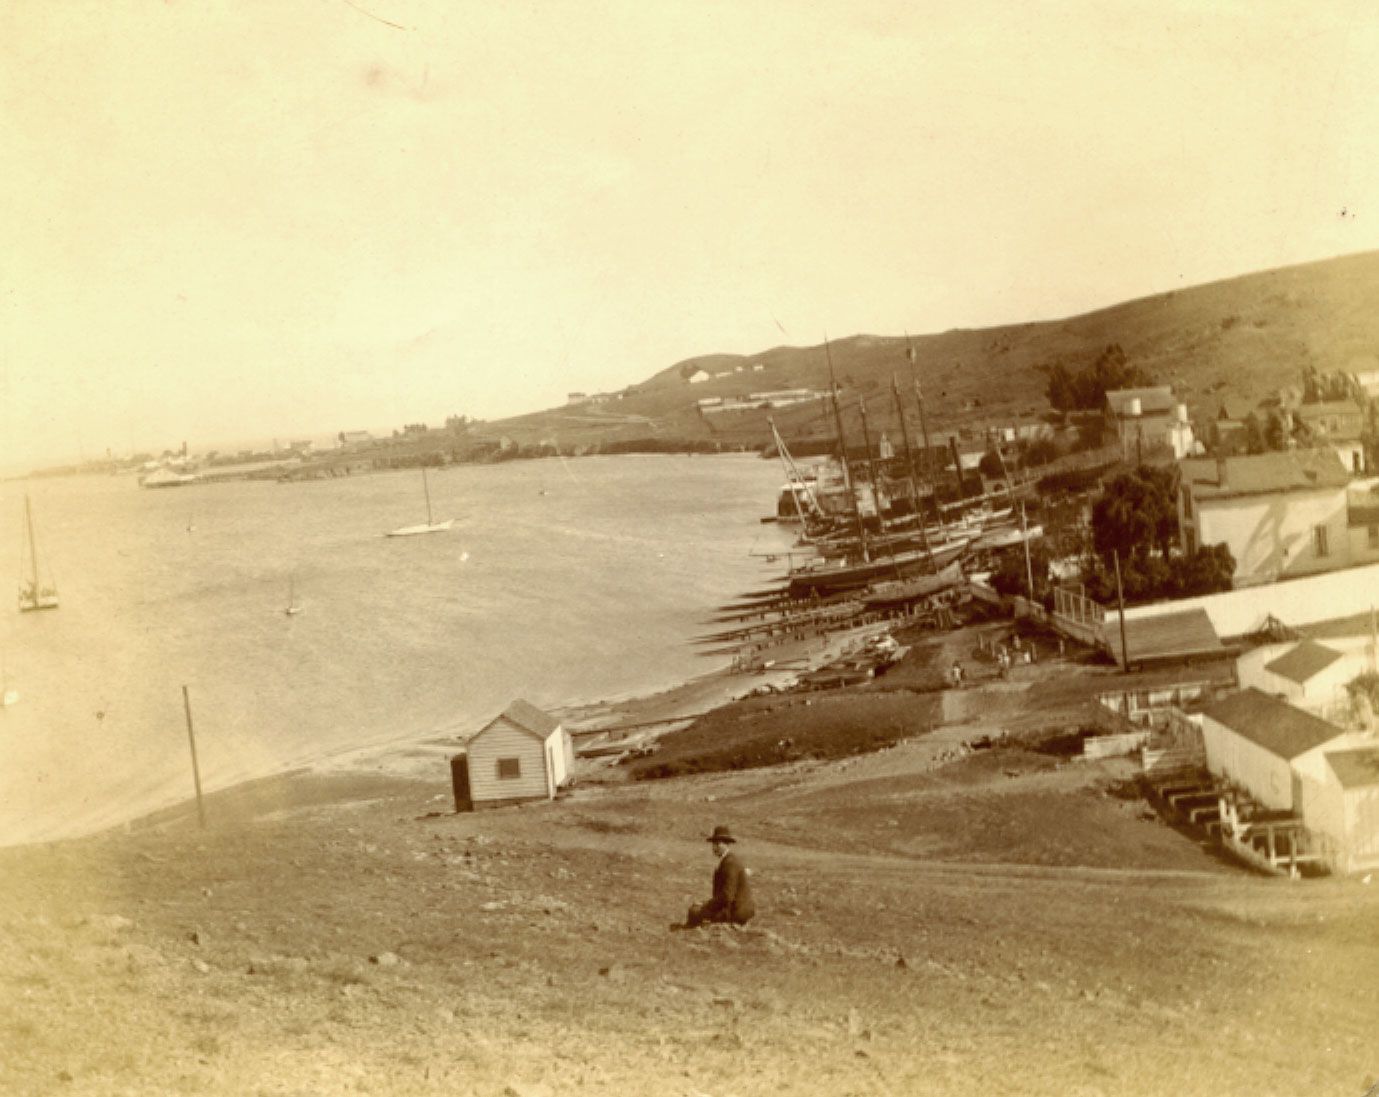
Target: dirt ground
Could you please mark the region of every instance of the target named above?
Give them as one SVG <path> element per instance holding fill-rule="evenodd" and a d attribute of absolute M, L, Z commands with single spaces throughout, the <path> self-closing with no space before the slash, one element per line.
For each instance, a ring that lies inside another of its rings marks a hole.
<path fill-rule="evenodd" d="M 1037 749 L 1038 731 L 1069 721 L 1111 671 L 1049 662 L 1002 679 L 980 673 L 965 691 L 936 691 L 920 672 L 872 691 L 925 714 L 895 746 L 861 756 L 639 782 L 606 761 L 583 764 L 576 789 L 552 804 L 454 815 L 447 768 L 408 778 L 376 772 L 289 775 L 210 797 L 205 830 L 186 807 L 148 825 L 84 841 L 0 850 L 0 1094 L 482 1095 L 1029 1094 L 1360 1094 L 1379 1077 L 1379 888 L 1359 879 L 1288 882 L 1249 875 L 1170 827 L 1126 791 L 1129 762 L 1078 763 Z M 690 901 L 707 897 L 712 861 L 704 835 L 719 822 L 735 829 L 760 908 L 750 927 L 671 931 Z M 973 642 L 971 631 L 946 636 L 936 665 Z M 778 735 L 789 737 L 793 708 L 780 706 Z"/>

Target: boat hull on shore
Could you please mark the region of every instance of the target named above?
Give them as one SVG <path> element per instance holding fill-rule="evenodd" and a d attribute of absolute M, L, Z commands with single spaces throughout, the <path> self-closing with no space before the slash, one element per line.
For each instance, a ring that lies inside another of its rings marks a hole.
<path fill-rule="evenodd" d="M 970 538 L 949 542 L 941 546 L 893 554 L 862 562 L 828 566 L 797 572 L 789 578 L 788 593 L 795 598 L 822 597 L 844 591 L 859 589 L 879 581 L 901 579 L 938 571 L 958 559 L 971 542 Z"/>

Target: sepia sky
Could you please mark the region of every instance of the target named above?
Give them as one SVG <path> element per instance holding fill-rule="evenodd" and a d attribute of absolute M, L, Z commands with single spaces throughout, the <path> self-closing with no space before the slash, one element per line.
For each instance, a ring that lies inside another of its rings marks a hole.
<path fill-rule="evenodd" d="M 493 418 L 561 403 L 567 390 L 617 389 L 695 353 L 746 352 L 860 332 L 920 332 L 1068 315 L 1140 295 L 1274 266 L 1379 247 L 1379 15 L 1369 3 L 1224 2 L 765 2 L 370 0 L 100 1 L 11 0 L 0 14 L 0 469 L 182 442 L 197 448 L 442 420 L 450 412 Z"/>

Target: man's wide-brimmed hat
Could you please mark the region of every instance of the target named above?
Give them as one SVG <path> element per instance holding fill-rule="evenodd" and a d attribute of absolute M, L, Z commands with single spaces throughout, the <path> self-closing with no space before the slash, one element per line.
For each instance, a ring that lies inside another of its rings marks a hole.
<path fill-rule="evenodd" d="M 736 839 L 732 835 L 728 827 L 720 825 L 715 827 L 712 833 L 706 841 L 713 842 L 735 843 Z"/>

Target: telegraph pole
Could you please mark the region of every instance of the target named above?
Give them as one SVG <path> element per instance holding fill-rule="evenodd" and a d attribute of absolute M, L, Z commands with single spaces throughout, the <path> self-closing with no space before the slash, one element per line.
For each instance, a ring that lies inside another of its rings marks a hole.
<path fill-rule="evenodd" d="M 182 688 L 190 749 L 199 823 L 203 829 L 206 825 L 206 821 L 199 770 L 188 687 L 184 684 Z"/>
<path fill-rule="evenodd" d="M 1118 551 L 1113 550 L 1115 569 L 1119 614 L 1119 627 L 1122 649 L 1122 656 L 1125 674 L 1130 672 L 1130 662 L 1126 635 L 1125 608 Z"/>

